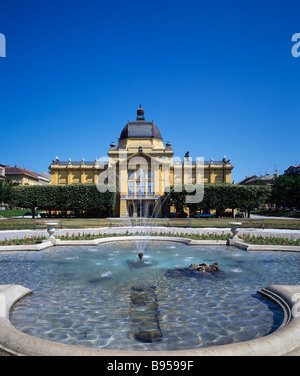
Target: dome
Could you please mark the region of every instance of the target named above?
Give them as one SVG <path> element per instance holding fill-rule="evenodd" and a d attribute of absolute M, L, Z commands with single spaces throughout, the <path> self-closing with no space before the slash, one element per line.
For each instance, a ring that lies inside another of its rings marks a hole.
<path fill-rule="evenodd" d="M 128 138 L 153 138 L 162 139 L 161 134 L 159 130 L 153 121 L 149 122 L 145 121 L 144 112 L 140 105 L 139 109 L 137 111 L 137 116 L 136 121 L 132 122 L 128 122 L 122 131 L 119 139 L 122 140 Z"/>

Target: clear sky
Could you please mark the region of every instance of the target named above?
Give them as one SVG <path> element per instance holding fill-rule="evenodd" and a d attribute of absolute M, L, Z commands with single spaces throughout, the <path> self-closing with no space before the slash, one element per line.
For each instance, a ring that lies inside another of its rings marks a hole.
<path fill-rule="evenodd" d="M 105 156 L 112 141 L 117 142 L 122 129 L 128 120 L 134 121 L 139 103 L 144 108 L 146 120 L 153 120 L 160 130 L 165 143 L 170 140 L 176 156 L 182 157 L 187 150 L 193 159 L 198 158 L 221 160 L 225 154 L 234 166 L 232 177 L 236 183 L 246 176 L 272 174 L 277 167 L 280 173 L 291 165 L 300 163 L 299 143 L 300 91 L 300 59 L 292 56 L 292 35 L 300 32 L 300 0 L 171 0 L 132 1 L 116 0 L 0 0 L 0 32 L 6 36 L 6 57 L 0 59 L 0 163 L 19 166 L 38 172 L 48 172 L 48 167 L 56 156 L 63 160 L 92 160 Z"/>

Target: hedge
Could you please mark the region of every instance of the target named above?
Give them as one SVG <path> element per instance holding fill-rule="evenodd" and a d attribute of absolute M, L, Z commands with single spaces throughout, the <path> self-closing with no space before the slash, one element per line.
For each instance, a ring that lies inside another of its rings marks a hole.
<path fill-rule="evenodd" d="M 17 207 L 28 208 L 32 210 L 33 218 L 36 209 L 52 211 L 62 211 L 60 212 L 72 211 L 76 213 L 76 215 L 81 215 L 85 210 L 94 216 L 101 217 L 109 216 L 114 208 L 116 199 L 116 194 L 108 191 L 101 193 L 94 184 L 79 184 L 77 185 L 72 185 L 58 186 L 52 185 L 36 186 L 22 186 L 12 187 L 12 204 Z"/>
<path fill-rule="evenodd" d="M 188 194 L 182 185 L 181 192 L 175 192 L 180 189 L 173 187 L 171 187 L 168 199 L 168 206 L 174 205 L 177 211 L 182 213 L 182 212 L 185 207 L 189 207 L 191 211 L 203 210 L 205 211 L 216 210 L 218 217 L 222 211 L 228 209 L 232 209 L 242 208 L 247 210 L 249 217 L 251 208 L 262 205 L 270 201 L 271 191 L 271 187 L 266 185 L 249 186 L 228 184 L 224 183 L 225 184 L 204 184 L 204 196 L 201 202 L 190 204 L 186 204 L 185 199 Z"/>

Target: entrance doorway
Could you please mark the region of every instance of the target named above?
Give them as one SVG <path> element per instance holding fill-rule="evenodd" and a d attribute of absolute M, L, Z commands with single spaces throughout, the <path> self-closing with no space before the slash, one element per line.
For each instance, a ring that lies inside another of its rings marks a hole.
<path fill-rule="evenodd" d="M 128 212 L 130 217 L 133 217 L 134 211 L 134 209 L 133 204 L 129 204 L 128 208 Z"/>
<path fill-rule="evenodd" d="M 148 202 L 144 202 L 142 203 L 138 203 L 137 206 L 137 216 L 140 217 L 152 217 L 153 213 L 153 204 Z"/>
<path fill-rule="evenodd" d="M 145 215 L 145 207 L 144 203 L 140 203 L 138 204 L 137 205 L 137 217 L 144 217 Z"/>

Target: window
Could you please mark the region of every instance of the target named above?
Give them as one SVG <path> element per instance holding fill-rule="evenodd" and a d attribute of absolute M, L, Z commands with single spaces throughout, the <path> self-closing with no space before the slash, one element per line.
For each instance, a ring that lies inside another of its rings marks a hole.
<path fill-rule="evenodd" d="M 138 182 L 136 183 L 137 193 L 139 195 L 144 195 L 145 193 L 145 186 L 144 182 Z"/>
<path fill-rule="evenodd" d="M 133 179 L 134 179 L 134 170 L 128 170 L 128 180 Z"/>
<path fill-rule="evenodd" d="M 128 192 L 129 196 L 130 194 L 134 194 L 134 183 L 133 181 L 129 181 L 128 184 Z"/>
<path fill-rule="evenodd" d="M 136 176 L 136 178 L 142 180 L 146 179 L 145 178 L 145 171 L 141 168 L 137 171 Z"/>
<path fill-rule="evenodd" d="M 148 181 L 148 194 L 153 194 L 153 182 Z"/>

